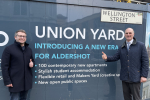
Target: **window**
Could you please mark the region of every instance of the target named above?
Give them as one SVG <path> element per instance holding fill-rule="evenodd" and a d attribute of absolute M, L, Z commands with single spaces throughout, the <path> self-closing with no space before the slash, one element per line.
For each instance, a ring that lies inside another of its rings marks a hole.
<path fill-rule="evenodd" d="M 25 2 L 15 1 L 14 4 L 14 10 L 13 14 L 16 15 L 27 15 L 27 2 Z"/>

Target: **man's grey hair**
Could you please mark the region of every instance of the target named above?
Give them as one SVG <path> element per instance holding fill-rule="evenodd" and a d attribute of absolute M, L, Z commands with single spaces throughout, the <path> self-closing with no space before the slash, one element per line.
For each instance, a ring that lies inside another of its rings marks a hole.
<path fill-rule="evenodd" d="M 25 31 L 26 30 L 20 29 L 19 30 L 15 32 L 15 37 L 16 37 L 18 32 L 22 32 L 26 34 L 27 35 Z"/>
<path fill-rule="evenodd" d="M 133 32 L 134 34 L 134 29 L 132 28 L 127 28 L 125 31 L 128 29 L 131 29 Z"/>

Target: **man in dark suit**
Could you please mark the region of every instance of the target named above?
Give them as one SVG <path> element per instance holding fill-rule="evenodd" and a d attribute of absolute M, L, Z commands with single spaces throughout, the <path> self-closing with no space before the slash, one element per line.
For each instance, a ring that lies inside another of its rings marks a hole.
<path fill-rule="evenodd" d="M 2 57 L 1 68 L 2 66 L 2 72 L 4 84 L 9 88 L 10 94 L 10 100 L 26 100 L 27 96 L 28 90 L 32 88 L 32 73 L 31 69 L 34 65 L 34 60 L 32 56 L 32 51 L 29 47 L 29 44 L 26 43 L 26 36 L 27 36 L 25 31 L 23 30 L 18 30 L 15 34 L 15 42 L 11 45 L 7 46 L 3 52 Z"/>
<path fill-rule="evenodd" d="M 134 37 L 134 30 L 131 28 L 127 28 L 125 31 L 125 35 L 126 41 L 122 44 L 124 45 L 120 46 L 116 54 L 112 56 L 107 56 L 103 51 L 102 54 L 103 54 L 102 57 L 105 61 L 109 62 L 116 61 L 120 59 L 121 64 L 120 79 L 122 80 L 122 84 L 124 97 L 125 100 L 132 100 L 132 96 L 134 100 L 141 100 L 140 93 L 140 86 L 142 82 L 146 82 L 147 80 L 148 73 L 149 69 L 149 61 L 147 52 L 144 43 L 137 41 L 136 40 Z"/>

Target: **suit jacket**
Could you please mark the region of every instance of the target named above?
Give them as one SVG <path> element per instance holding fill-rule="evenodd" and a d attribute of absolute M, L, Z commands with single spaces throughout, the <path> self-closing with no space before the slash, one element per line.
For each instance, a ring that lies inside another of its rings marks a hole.
<path fill-rule="evenodd" d="M 108 56 L 107 59 L 108 62 L 115 61 L 119 60 L 120 58 L 121 66 L 120 74 L 120 78 L 122 81 L 139 82 L 140 82 L 140 78 L 143 77 L 147 78 L 149 69 L 149 61 L 148 56 L 145 45 L 144 44 L 144 43 L 138 41 L 137 42 L 135 38 L 132 39 L 134 39 L 132 44 L 130 45 L 129 50 L 128 52 L 126 45 L 126 41 L 124 42 L 122 46 L 120 46 L 117 52 L 114 56 Z"/>
<path fill-rule="evenodd" d="M 5 85 L 12 84 L 13 86 L 14 87 L 9 87 L 9 91 L 12 92 L 19 92 L 24 90 L 28 90 L 32 88 L 32 71 L 30 67 L 29 66 L 30 60 L 31 58 L 34 64 L 34 60 L 32 56 L 32 50 L 27 46 L 30 44 L 25 43 L 25 50 L 22 50 L 22 48 L 20 44 L 15 41 L 14 44 L 11 45 L 6 47 L 4 51 L 3 50 L 2 59 L 1 65 L 2 69 L 3 80 Z"/>

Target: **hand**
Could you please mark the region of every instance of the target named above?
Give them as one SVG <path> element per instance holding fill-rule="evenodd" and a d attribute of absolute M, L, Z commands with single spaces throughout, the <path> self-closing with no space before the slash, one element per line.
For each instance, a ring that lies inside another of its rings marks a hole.
<path fill-rule="evenodd" d="M 11 84 L 5 86 L 9 87 L 13 87 L 13 85 Z"/>
<path fill-rule="evenodd" d="M 31 58 L 30 60 L 29 67 L 32 68 L 33 67 L 33 63 Z"/>
<path fill-rule="evenodd" d="M 140 82 L 143 83 L 141 82 L 146 82 L 147 80 L 147 78 L 143 77 L 142 76 Z"/>
<path fill-rule="evenodd" d="M 103 55 L 102 56 L 103 60 L 107 60 L 107 56 L 103 51 L 102 53 Z"/>

